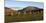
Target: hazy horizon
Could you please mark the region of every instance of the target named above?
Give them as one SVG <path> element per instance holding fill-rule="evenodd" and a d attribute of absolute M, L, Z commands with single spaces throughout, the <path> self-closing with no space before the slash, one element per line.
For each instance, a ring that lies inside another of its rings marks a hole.
<path fill-rule="evenodd" d="M 42 2 L 29 2 L 25 1 L 27 2 L 23 1 L 19 1 L 9 0 L 5 0 L 5 7 L 15 7 L 13 8 L 17 7 L 19 7 L 15 9 L 20 9 L 24 8 L 28 6 L 32 6 L 40 8 L 43 8 L 44 7 L 44 3 Z"/>

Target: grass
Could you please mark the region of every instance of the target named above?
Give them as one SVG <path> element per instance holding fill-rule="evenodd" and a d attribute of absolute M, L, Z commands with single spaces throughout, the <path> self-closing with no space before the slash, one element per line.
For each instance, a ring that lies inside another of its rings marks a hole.
<path fill-rule="evenodd" d="M 26 21 L 36 21 L 43 20 L 43 14 L 39 14 L 41 13 L 35 15 L 29 14 L 21 14 L 17 15 L 19 14 L 15 14 L 12 16 L 7 16 L 6 14 L 6 18 L 5 16 L 6 20 L 5 22 L 15 22 Z"/>

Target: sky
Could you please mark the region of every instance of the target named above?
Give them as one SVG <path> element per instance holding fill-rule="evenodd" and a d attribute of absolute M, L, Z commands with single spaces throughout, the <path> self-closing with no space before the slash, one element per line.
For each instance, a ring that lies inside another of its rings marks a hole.
<path fill-rule="evenodd" d="M 41 0 L 41 2 L 35 2 L 31 1 L 30 2 L 28 1 L 29 2 L 25 1 L 27 2 L 23 1 L 19 2 L 21 1 L 11 0 L 5 0 L 5 7 L 12 7 L 10 8 L 14 7 L 15 8 L 16 7 L 18 9 L 21 9 L 28 6 L 34 6 L 39 8 L 43 8 L 44 4 Z M 18 8 L 18 7 L 19 7 L 20 8 Z"/>
<path fill-rule="evenodd" d="M 29 1 L 40 2 L 44 2 L 44 0 L 15 0 L 18 1 Z"/>

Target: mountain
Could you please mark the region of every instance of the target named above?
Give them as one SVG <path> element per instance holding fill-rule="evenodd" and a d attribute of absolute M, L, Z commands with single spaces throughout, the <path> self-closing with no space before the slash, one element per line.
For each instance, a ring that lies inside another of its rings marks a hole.
<path fill-rule="evenodd" d="M 40 8 L 32 6 L 29 6 L 24 8 L 21 10 L 17 10 L 21 12 L 26 11 L 38 10 L 40 10 Z"/>
<path fill-rule="evenodd" d="M 40 9 L 38 7 L 30 6 L 29 6 L 24 9 L 32 9 L 30 10 Z"/>
<path fill-rule="evenodd" d="M 31 10 L 36 10 L 40 9 L 40 8 L 32 6 L 29 6 L 22 9 L 23 11 L 26 10 L 24 11 Z"/>

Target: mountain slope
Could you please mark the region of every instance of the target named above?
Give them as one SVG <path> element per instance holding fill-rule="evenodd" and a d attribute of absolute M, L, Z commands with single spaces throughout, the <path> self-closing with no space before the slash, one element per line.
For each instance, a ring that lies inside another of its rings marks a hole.
<path fill-rule="evenodd" d="M 22 9 L 24 10 L 22 11 L 27 10 L 37 10 L 41 8 L 30 6 L 27 7 Z"/>

